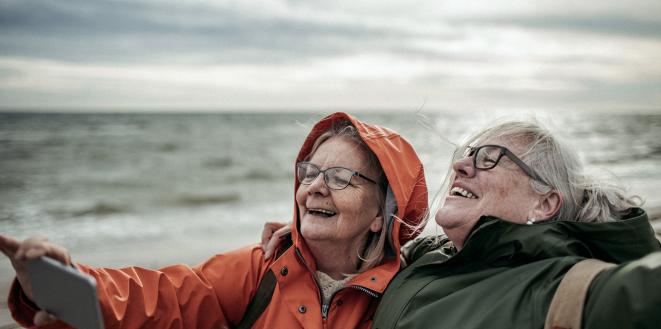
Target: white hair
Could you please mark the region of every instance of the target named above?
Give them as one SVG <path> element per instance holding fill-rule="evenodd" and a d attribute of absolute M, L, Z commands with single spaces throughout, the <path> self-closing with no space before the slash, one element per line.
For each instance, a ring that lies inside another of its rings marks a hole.
<path fill-rule="evenodd" d="M 619 219 L 629 211 L 631 207 L 637 206 L 641 203 L 639 197 L 627 195 L 626 190 L 617 184 L 593 177 L 586 173 L 582 162 L 575 151 L 535 120 L 528 121 L 507 121 L 482 130 L 470 138 L 464 145 L 474 145 L 488 139 L 508 139 L 524 147 L 524 152 L 518 156 L 529 166 L 534 169 L 546 184 L 531 178 L 530 182 L 533 189 L 536 193 L 545 194 L 555 189 L 562 196 L 563 202 L 561 207 L 551 220 L 565 220 L 591 222 L 605 222 Z"/>

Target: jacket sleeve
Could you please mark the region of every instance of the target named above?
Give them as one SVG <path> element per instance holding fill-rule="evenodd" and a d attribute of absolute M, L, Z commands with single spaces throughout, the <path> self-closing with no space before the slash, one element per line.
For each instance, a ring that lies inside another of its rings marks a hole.
<path fill-rule="evenodd" d="M 423 256 L 427 253 L 441 248 L 449 241 L 445 235 L 441 235 L 439 236 L 428 236 L 418 237 L 412 240 L 407 242 L 404 246 L 401 247 L 401 257 L 404 265 L 411 264 Z"/>
<path fill-rule="evenodd" d="M 584 328 L 659 328 L 661 324 L 661 313 L 659 309 L 661 305 L 661 252 L 655 252 L 641 259 L 620 265 L 612 269 L 605 271 L 597 276 L 591 285 L 585 307 L 583 320 Z"/>
<path fill-rule="evenodd" d="M 241 320 L 249 302 L 255 294 L 258 284 L 268 267 L 263 260 L 261 248 L 257 246 L 251 246 L 227 253 L 214 256 L 198 266 L 175 265 L 156 270 L 152 270 L 136 267 L 117 269 L 95 268 L 79 265 L 79 269 L 95 277 L 97 284 L 97 289 L 106 328 L 228 328 Z M 35 310 L 33 306 L 27 303 L 21 289 L 12 289 L 9 299 L 10 308 L 15 319 L 24 326 L 31 326 Z M 69 328 L 61 322 L 51 328 Z"/>

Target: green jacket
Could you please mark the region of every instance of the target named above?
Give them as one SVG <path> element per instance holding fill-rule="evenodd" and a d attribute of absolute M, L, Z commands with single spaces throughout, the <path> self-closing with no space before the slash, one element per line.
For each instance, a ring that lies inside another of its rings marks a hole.
<path fill-rule="evenodd" d="M 596 258 L 619 265 L 598 275 L 590 286 L 583 316 L 583 328 L 661 328 L 661 246 L 654 233 L 646 214 L 642 209 L 634 208 L 626 218 L 615 222 L 603 223 L 591 223 L 560 221 L 523 225 L 503 221 L 493 217 L 482 217 L 468 238 L 462 250 L 458 252 L 447 238 L 439 237 L 436 241 L 429 237 L 418 239 L 405 247 L 406 254 L 413 263 L 401 272 L 389 285 L 376 312 L 373 328 L 439 328 L 460 329 L 483 328 L 543 328 L 547 311 L 555 291 L 566 272 L 576 263 L 587 258 Z"/>

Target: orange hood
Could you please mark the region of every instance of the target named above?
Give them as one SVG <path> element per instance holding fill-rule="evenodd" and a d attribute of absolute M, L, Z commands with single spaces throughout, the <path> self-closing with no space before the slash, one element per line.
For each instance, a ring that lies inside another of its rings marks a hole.
<path fill-rule="evenodd" d="M 412 226 L 418 225 L 426 214 L 428 203 L 428 196 L 423 167 L 414 149 L 406 140 L 393 130 L 375 125 L 365 123 L 345 113 L 338 112 L 332 114 L 321 120 L 314 126 L 304 142 L 295 162 L 301 162 L 309 154 L 316 139 L 330 128 L 333 123 L 341 121 L 350 121 L 357 129 L 361 138 L 377 157 L 387 177 L 390 188 L 396 202 L 396 218 L 391 218 L 383 228 L 390 230 L 390 240 L 396 256 L 396 262 L 399 266 L 399 250 L 401 245 L 418 235 L 419 231 L 415 232 L 400 221 Z M 305 254 L 309 253 L 299 231 L 300 223 L 296 202 L 294 202 L 295 210 L 292 231 L 292 238 L 296 246 L 303 249 Z M 297 191 L 300 185 L 295 178 L 295 191 Z"/>

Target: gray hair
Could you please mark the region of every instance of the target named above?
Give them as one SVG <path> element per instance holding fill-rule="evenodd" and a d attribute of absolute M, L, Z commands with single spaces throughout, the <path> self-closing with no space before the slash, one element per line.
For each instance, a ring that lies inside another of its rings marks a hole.
<path fill-rule="evenodd" d="M 536 193 L 545 194 L 554 189 L 561 194 L 563 202 L 561 208 L 550 220 L 565 220 L 589 222 L 603 222 L 612 221 L 620 218 L 628 212 L 631 207 L 640 205 L 640 198 L 627 195 L 626 191 L 620 186 L 605 180 L 601 180 L 586 174 L 583 164 L 575 151 L 535 120 L 529 121 L 507 121 L 483 130 L 470 138 L 464 145 L 475 145 L 489 139 L 508 139 L 523 146 L 525 150 L 519 157 L 539 174 L 542 179 L 550 185 L 530 178 L 531 187 Z"/>
<path fill-rule="evenodd" d="M 374 153 L 361 138 L 357 129 L 348 121 L 342 120 L 332 124 L 330 128 L 316 139 L 309 154 L 304 158 L 307 162 L 314 154 L 320 145 L 334 137 L 344 138 L 355 143 L 359 148 L 367 157 L 367 166 L 375 171 L 377 175 L 375 180 L 378 184 L 377 203 L 383 218 L 383 224 L 380 232 L 370 232 L 365 247 L 362 251 L 358 250 L 358 254 L 362 262 L 357 272 L 360 273 L 372 268 L 379 264 L 385 256 L 388 247 L 387 240 L 388 231 L 387 226 L 386 197 L 388 183 L 387 178 L 382 168 L 379 160 Z"/>

